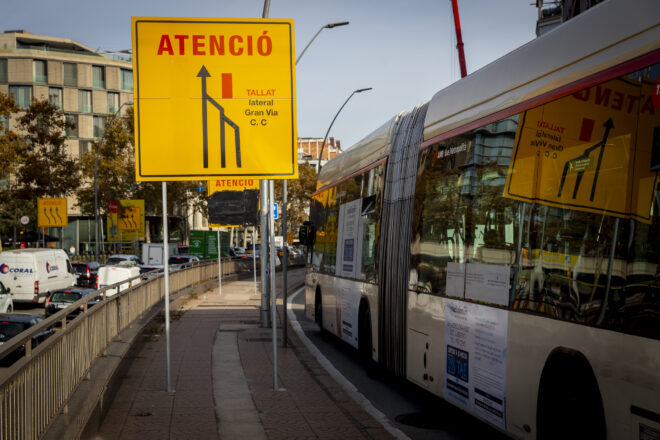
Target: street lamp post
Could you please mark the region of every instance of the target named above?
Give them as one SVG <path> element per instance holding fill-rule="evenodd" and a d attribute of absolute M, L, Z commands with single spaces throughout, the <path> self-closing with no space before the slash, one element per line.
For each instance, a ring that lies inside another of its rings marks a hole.
<path fill-rule="evenodd" d="M 321 32 L 323 29 L 327 28 L 329 29 L 340 26 L 348 25 L 350 23 L 347 21 L 343 22 L 338 22 L 326 24 L 326 25 L 321 27 L 308 43 L 303 50 L 299 55 L 296 60 L 296 66 L 304 54 L 307 49 Z"/>
<path fill-rule="evenodd" d="M 284 309 L 283 318 L 283 336 L 282 341 L 283 347 L 287 347 L 287 315 L 286 311 L 287 303 L 287 266 L 289 259 L 287 235 L 288 235 L 287 224 L 287 198 L 288 186 L 286 178 L 283 180 L 282 199 L 282 232 L 284 244 L 283 249 L 283 258 L 284 262 L 282 270 L 283 300 Z M 336 22 L 327 24 L 321 27 L 308 43 L 296 59 L 296 66 L 307 49 L 321 32 L 325 28 L 331 29 L 335 27 L 349 25 L 348 21 Z"/>
<path fill-rule="evenodd" d="M 317 167 L 317 173 L 320 173 L 322 156 L 325 145 L 330 131 L 335 121 L 339 114 L 354 94 L 364 92 L 373 89 L 371 87 L 367 88 L 358 89 L 352 92 L 343 104 L 339 109 L 335 115 L 325 135 L 320 152 Z"/>
<path fill-rule="evenodd" d="M 95 216 L 95 258 L 97 262 L 99 259 L 99 247 L 98 206 L 98 166 L 101 149 L 108 129 L 120 113 L 122 108 L 127 105 L 133 105 L 133 102 L 127 101 L 120 105 L 116 112 L 112 116 L 102 136 L 97 149 L 94 172 L 94 200 L 95 206 L 94 210 Z"/>

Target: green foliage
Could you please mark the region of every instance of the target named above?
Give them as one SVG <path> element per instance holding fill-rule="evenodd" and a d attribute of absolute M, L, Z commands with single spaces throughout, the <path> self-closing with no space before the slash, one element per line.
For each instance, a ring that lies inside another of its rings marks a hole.
<path fill-rule="evenodd" d="M 34 100 L 28 109 L 21 112 L 10 97 L 0 94 L 0 113 L 17 121 L 17 131 L 4 129 L 0 135 L 0 231 L 6 232 L 11 229 L 15 230 L 18 219 L 25 214 L 36 220 L 37 199 L 47 197 L 64 197 L 72 195 L 80 184 L 80 174 L 77 161 L 67 154 L 64 131 L 71 125 L 65 121 L 64 114 L 46 100 Z"/>
<path fill-rule="evenodd" d="M 307 163 L 299 164 L 298 168 L 299 178 L 295 180 L 288 180 L 287 185 L 287 228 L 288 232 L 293 232 L 296 236 L 298 227 L 302 224 L 303 221 L 308 220 L 308 215 L 305 211 L 309 209 L 311 195 L 316 191 L 316 184 L 317 178 L 316 167 Z M 275 183 L 275 190 L 276 198 L 281 204 L 282 198 L 282 181 L 278 179 Z"/>

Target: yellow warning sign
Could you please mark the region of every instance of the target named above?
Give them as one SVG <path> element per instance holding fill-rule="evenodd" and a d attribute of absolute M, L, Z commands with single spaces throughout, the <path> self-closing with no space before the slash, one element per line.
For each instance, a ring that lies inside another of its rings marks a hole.
<path fill-rule="evenodd" d="M 137 241 L 145 239 L 145 204 L 144 200 L 121 200 L 118 202 L 107 202 L 107 233 L 108 241 L 114 242 L 125 241 Z"/>
<path fill-rule="evenodd" d="M 139 207 L 135 206 L 130 206 L 122 209 L 120 213 L 118 213 L 117 222 L 118 230 L 123 231 L 138 231 L 140 227 L 141 212 Z"/>
<path fill-rule="evenodd" d="M 648 222 L 657 185 L 656 173 L 650 170 L 653 130 L 639 130 L 640 122 L 647 118 L 656 118 L 653 107 L 645 108 L 644 87 L 638 82 L 619 78 L 524 112 L 521 117 L 516 137 L 516 142 L 504 192 L 505 197 L 569 209 L 633 218 Z M 654 126 L 650 120 L 647 127 L 657 126 L 657 119 Z"/>
<path fill-rule="evenodd" d="M 175 180 L 207 180 L 218 177 L 297 178 L 294 31 L 293 19 L 166 18 L 146 17 L 132 17 L 135 88 L 136 178 L 140 181 Z"/>
<path fill-rule="evenodd" d="M 68 225 L 67 208 L 67 199 L 63 198 L 38 198 L 37 202 L 38 216 L 38 227 L 64 227 Z"/>

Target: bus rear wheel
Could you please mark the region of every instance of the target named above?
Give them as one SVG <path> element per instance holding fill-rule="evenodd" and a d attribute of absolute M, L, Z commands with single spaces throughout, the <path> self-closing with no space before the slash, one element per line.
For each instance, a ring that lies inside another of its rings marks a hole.
<path fill-rule="evenodd" d="M 323 331 L 323 319 L 322 298 L 320 290 L 317 288 L 315 296 L 315 300 L 314 317 L 315 321 L 319 326 L 322 333 Z"/>
<path fill-rule="evenodd" d="M 582 354 L 573 350 L 558 348 L 553 351 L 548 359 L 541 375 L 537 405 L 537 440 L 559 439 L 566 440 L 587 438 L 597 440 L 606 438 L 606 427 L 602 400 L 596 378 L 588 361 Z"/>
<path fill-rule="evenodd" d="M 373 360 L 373 347 L 372 328 L 369 307 L 367 301 L 362 301 L 359 310 L 358 337 L 358 355 L 361 363 L 365 369 L 369 377 L 375 377 L 377 368 L 376 364 Z"/>

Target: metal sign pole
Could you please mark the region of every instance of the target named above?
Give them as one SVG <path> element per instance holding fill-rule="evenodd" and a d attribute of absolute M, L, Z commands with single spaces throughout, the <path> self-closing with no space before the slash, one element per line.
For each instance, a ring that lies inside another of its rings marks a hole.
<path fill-rule="evenodd" d="M 275 197 L 274 196 L 274 183 L 273 179 L 268 181 L 270 197 L 270 203 L 268 204 L 269 214 L 269 239 L 270 245 L 269 247 L 271 298 L 272 341 L 273 351 L 273 389 L 278 391 L 278 383 L 277 379 L 278 373 L 277 348 L 277 327 L 276 304 L 276 288 L 275 265 L 275 259 L 277 256 L 274 240 L 274 224 L 273 205 Z"/>
<path fill-rule="evenodd" d="M 289 259 L 288 254 L 287 220 L 287 180 L 285 179 L 283 182 L 282 231 L 284 241 L 283 252 L 283 271 L 282 278 L 283 312 L 283 338 L 282 345 L 285 349 L 287 346 L 287 268 Z"/>
<path fill-rule="evenodd" d="M 268 180 L 261 180 L 261 208 L 260 255 L 260 260 L 261 290 L 262 294 L 261 303 L 261 327 L 266 328 L 268 327 L 268 311 L 269 307 L 268 296 L 268 281 L 266 276 L 267 272 L 267 248 L 268 224 L 267 220 L 268 216 Z M 253 253 L 256 259 L 256 244 L 253 244 Z"/>
<path fill-rule="evenodd" d="M 168 230 L 167 207 L 167 189 L 166 182 L 162 182 L 162 194 L 163 216 L 163 235 L 164 251 L 163 255 L 164 261 L 164 284 L 165 296 L 164 300 L 165 304 L 165 322 L 166 344 L 166 364 L 167 386 L 167 392 L 169 393 L 173 392 L 171 384 L 171 378 L 170 347 L 170 316 L 169 283 L 169 261 Z"/>
<path fill-rule="evenodd" d="M 217 233 L 218 243 L 218 254 L 219 284 L 219 295 L 222 295 L 222 282 L 221 278 L 222 276 L 222 255 L 221 236 L 221 232 L 219 228 L 218 229 Z"/>
<path fill-rule="evenodd" d="M 255 247 L 256 243 L 256 226 L 253 226 L 252 235 L 253 257 L 253 266 L 254 288 L 254 295 L 257 296 L 258 294 L 257 284 L 256 265 L 256 255 L 255 251 L 256 251 Z"/>

